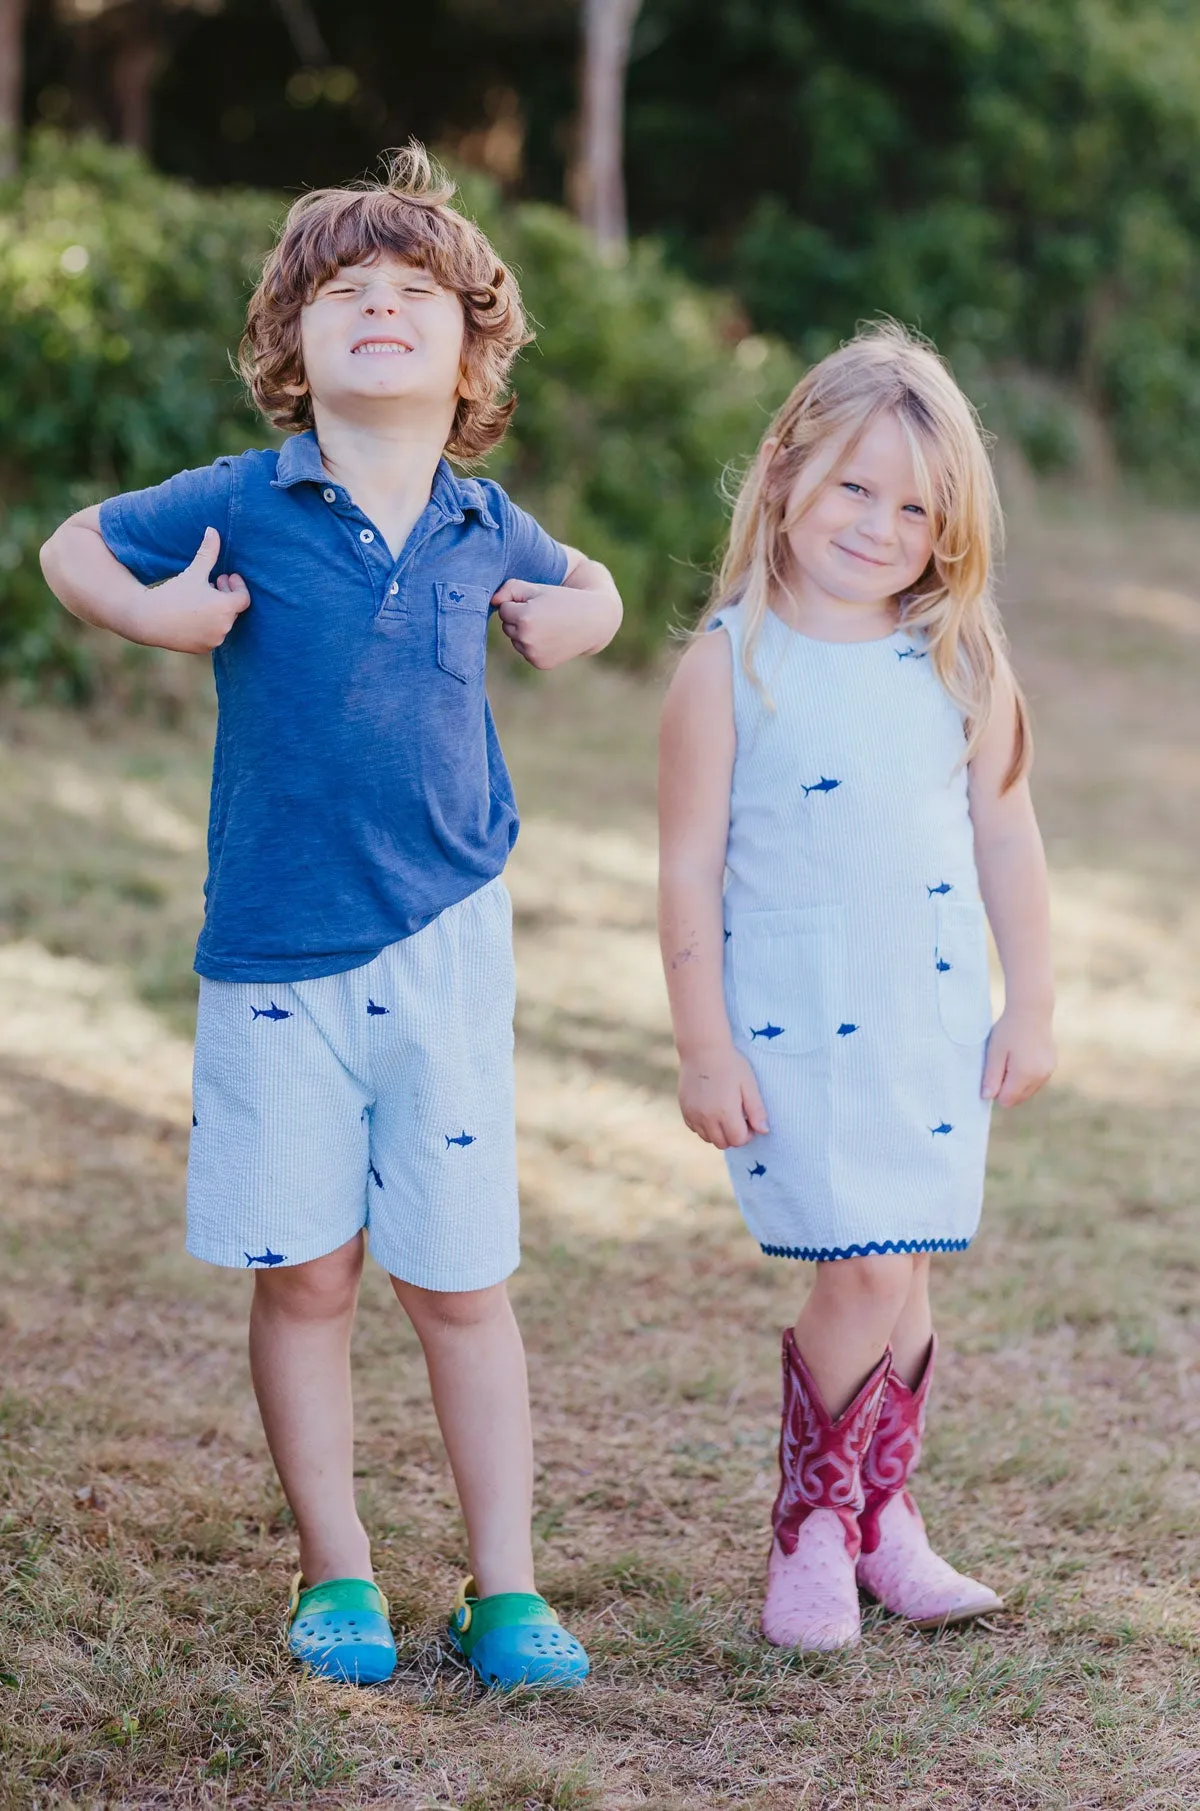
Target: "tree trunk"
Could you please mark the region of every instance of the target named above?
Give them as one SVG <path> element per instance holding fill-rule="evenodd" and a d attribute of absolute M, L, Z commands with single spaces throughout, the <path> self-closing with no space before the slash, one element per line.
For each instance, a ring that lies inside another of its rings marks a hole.
<path fill-rule="evenodd" d="M 15 175 L 22 117 L 23 81 L 23 27 L 28 0 L 0 0 L 0 178 Z"/>
<path fill-rule="evenodd" d="M 294 50 L 303 66 L 318 67 L 329 64 L 329 53 L 312 7 L 308 0 L 275 0 L 276 7 L 285 25 Z"/>
<path fill-rule="evenodd" d="M 150 147 L 151 97 L 154 83 L 166 60 L 166 51 L 157 28 L 158 21 L 149 8 L 137 8 L 115 46 L 112 64 L 112 91 L 115 105 L 118 141 L 147 153 Z"/>
<path fill-rule="evenodd" d="M 627 226 L 623 160 L 624 85 L 631 39 L 641 0 L 583 0 L 583 45 L 581 83 L 581 139 L 574 182 L 575 204 L 580 218 L 591 231 L 602 255 L 619 260 L 627 246 Z"/>

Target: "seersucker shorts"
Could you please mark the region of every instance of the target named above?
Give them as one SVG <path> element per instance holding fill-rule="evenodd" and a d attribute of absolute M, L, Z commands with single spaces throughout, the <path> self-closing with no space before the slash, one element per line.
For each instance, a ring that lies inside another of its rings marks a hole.
<path fill-rule="evenodd" d="M 490 1287 L 512 1273 L 520 1258 L 515 1142 L 513 1066 L 514 971 L 509 894 L 497 878 L 363 966 L 328 977 L 289 983 L 201 982 L 194 1071 L 193 1125 L 189 1157 L 187 1250 L 207 1262 L 246 1269 L 294 1265 L 331 1253 L 365 1227 L 372 1255 L 392 1276 L 440 1292 Z"/>

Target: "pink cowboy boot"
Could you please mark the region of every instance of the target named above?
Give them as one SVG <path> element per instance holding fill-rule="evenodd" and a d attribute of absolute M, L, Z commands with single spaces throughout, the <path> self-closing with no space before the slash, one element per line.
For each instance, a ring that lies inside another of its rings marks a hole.
<path fill-rule="evenodd" d="M 780 1452 L 781 1485 L 772 1512 L 774 1539 L 770 1553 L 762 1631 L 772 1645 L 810 1650 L 831 1650 L 857 1643 L 861 1620 L 855 1570 L 860 1545 L 858 1519 L 863 1504 L 862 1465 L 882 1404 L 890 1360 L 886 1353 L 843 1415 L 831 1421 L 789 1328 L 783 1335 L 783 1410 Z"/>
<path fill-rule="evenodd" d="M 920 1458 L 928 1393 L 938 1346 L 934 1335 L 919 1384 L 911 1391 L 893 1369 L 888 1378 L 883 1404 L 862 1469 L 865 1505 L 860 1517 L 861 1551 L 857 1567 L 858 1584 L 892 1613 L 925 1630 L 964 1621 L 1001 1609 L 1003 1600 L 988 1587 L 954 1569 L 931 1550 L 921 1515 L 906 1486 Z"/>

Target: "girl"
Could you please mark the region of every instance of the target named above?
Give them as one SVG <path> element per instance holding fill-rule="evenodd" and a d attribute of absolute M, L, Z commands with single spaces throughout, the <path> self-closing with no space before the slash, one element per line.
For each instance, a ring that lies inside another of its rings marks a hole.
<path fill-rule="evenodd" d="M 661 765 L 661 936 L 681 1071 L 680 1106 L 688 1126 L 724 1152 L 742 1215 L 768 1255 L 816 1262 L 816 1283 L 783 1344 L 783 1423 L 763 1631 L 775 1645 L 828 1650 L 859 1639 L 859 1587 L 919 1628 L 964 1620 L 1001 1607 L 997 1595 L 933 1554 L 906 1484 L 918 1460 L 936 1348 L 928 1300 L 929 1253 L 965 1249 L 978 1225 L 991 1103 L 1014 1105 L 1034 1094 L 1054 1068 L 1046 868 L 1027 785 L 1030 734 L 991 592 L 991 544 L 1000 524 L 997 496 L 977 417 L 934 351 L 892 323 L 871 327 L 810 371 L 780 409 L 741 490 L 706 629 L 686 650 L 665 700 Z M 990 1027 L 986 924 L 990 920 L 1004 965 L 1006 1008 Z"/>

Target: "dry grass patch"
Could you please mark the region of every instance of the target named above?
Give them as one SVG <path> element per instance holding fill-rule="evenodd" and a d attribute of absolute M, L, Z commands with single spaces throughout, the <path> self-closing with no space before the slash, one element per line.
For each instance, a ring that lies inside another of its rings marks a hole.
<path fill-rule="evenodd" d="M 0 1679 L 1 1803 L 8 1806 L 389 1806 L 494 1811 L 747 1806 L 760 1811 L 1179 1808 L 1200 1804 L 1196 1309 L 1200 926 L 1193 828 L 1200 777 L 1194 722 L 1200 643 L 1193 629 L 1200 528 L 1128 514 L 1121 534 L 1100 516 L 1025 525 L 1010 576 L 1014 641 L 1038 707 L 1041 803 L 1054 865 L 1064 986 L 1062 1079 L 1041 1101 L 996 1126 L 986 1227 L 972 1254 L 943 1264 L 939 1301 L 946 1351 L 920 1496 L 941 1544 L 1006 1591 L 1010 1611 L 987 1626 L 927 1638 L 873 1614 L 858 1653 L 808 1661 L 765 1648 L 755 1627 L 773 1479 L 779 1326 L 795 1313 L 802 1273 L 758 1257 L 730 1205 L 722 1164 L 680 1125 L 652 919 L 651 751 L 656 688 L 597 671 L 498 686 L 498 706 L 528 822 L 512 871 L 522 978 L 519 1075 L 527 1257 L 514 1289 L 528 1341 L 539 1438 L 537 1534 L 543 1584 L 594 1654 L 595 1681 L 569 1698 L 480 1696 L 440 1639 L 464 1544 L 414 1342 L 379 1275 L 368 1275 L 357 1339 L 360 1492 L 398 1624 L 402 1663 L 387 1688 L 361 1693 L 294 1677 L 279 1643 L 293 1538 L 252 1407 L 243 1352 L 248 1280 L 196 1266 L 180 1250 L 187 1112 L 188 955 L 202 861 L 205 734 L 18 715 L 0 749 L 0 1208 L 3 1212 L 0 1547 L 5 1583 Z"/>

